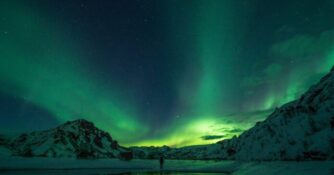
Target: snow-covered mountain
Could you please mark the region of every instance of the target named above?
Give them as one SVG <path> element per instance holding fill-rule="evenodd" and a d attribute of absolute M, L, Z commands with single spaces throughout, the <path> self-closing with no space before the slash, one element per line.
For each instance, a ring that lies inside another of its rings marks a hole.
<path fill-rule="evenodd" d="M 313 86 L 297 100 L 288 103 L 277 109 L 262 122 L 258 122 L 255 126 L 242 134 L 238 137 L 228 140 L 221 141 L 220 143 L 225 151 L 222 157 L 230 159 L 253 160 L 312 160 L 317 159 L 321 160 L 330 159 L 334 159 L 334 67 L 329 74 L 323 77 L 318 84 Z"/>
<path fill-rule="evenodd" d="M 131 151 L 126 148 L 122 147 L 106 132 L 95 127 L 93 123 L 81 119 L 79 120 L 71 121 L 52 129 L 28 133 L 19 135 L 12 138 L 3 136 L 0 136 L 0 145 L 10 150 L 13 155 L 29 157 L 64 157 L 87 158 L 117 158 L 128 159 L 133 157 Z"/>

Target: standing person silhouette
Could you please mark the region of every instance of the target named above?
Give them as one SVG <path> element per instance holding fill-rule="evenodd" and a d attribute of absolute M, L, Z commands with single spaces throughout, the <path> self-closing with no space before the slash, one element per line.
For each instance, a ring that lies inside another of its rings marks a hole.
<path fill-rule="evenodd" d="M 160 171 L 163 170 L 164 159 L 161 155 L 159 160 L 160 164 Z"/>

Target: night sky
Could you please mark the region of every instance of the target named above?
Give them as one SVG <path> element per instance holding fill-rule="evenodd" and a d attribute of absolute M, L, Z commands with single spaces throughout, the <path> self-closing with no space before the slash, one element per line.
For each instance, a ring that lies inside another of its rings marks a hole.
<path fill-rule="evenodd" d="M 257 0 L 112 0 L 34 0 L 30 1 L 0 0 L 0 133 L 15 133 L 52 128 L 66 121 L 82 118 L 94 122 L 97 127 L 107 131 L 122 145 L 159 145 L 180 146 L 211 143 L 239 134 L 267 116 L 277 107 L 298 97 L 325 74 L 334 64 L 334 0 L 283 0 L 279 1 Z"/>

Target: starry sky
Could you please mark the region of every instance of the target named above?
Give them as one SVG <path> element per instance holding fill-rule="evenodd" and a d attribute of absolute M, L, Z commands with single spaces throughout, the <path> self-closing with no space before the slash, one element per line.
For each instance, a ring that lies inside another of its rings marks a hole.
<path fill-rule="evenodd" d="M 213 143 L 239 134 L 265 118 L 277 107 L 298 97 L 330 70 L 334 63 L 334 0 L 269 1 L 265 0 L 141 0 L 71 0 L 36 0 L 32 1 L 1 0 L 0 8 L 0 133 L 15 133 L 52 128 L 66 121 L 82 118 L 94 122 L 97 127 L 107 131 L 122 145 L 128 146 L 137 145 L 166 145 L 176 147 L 189 145 Z"/>

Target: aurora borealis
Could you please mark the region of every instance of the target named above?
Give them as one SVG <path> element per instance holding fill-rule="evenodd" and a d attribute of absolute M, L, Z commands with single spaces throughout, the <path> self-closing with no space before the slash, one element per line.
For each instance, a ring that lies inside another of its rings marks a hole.
<path fill-rule="evenodd" d="M 246 1 L 226 0 L 162 1 L 140 0 L 104 1 L 82 0 L 15 1 L 5 0 L 0 2 L 0 116 L 1 132 L 21 132 L 51 128 L 69 120 L 83 118 L 93 122 L 99 127 L 107 131 L 122 145 L 159 145 L 180 146 L 211 143 L 237 135 L 264 118 L 277 107 L 300 96 L 303 92 L 320 79 L 334 64 L 334 2 L 330 0 L 304 0 L 296 2 L 282 1 L 273 2 L 262 0 Z"/>

